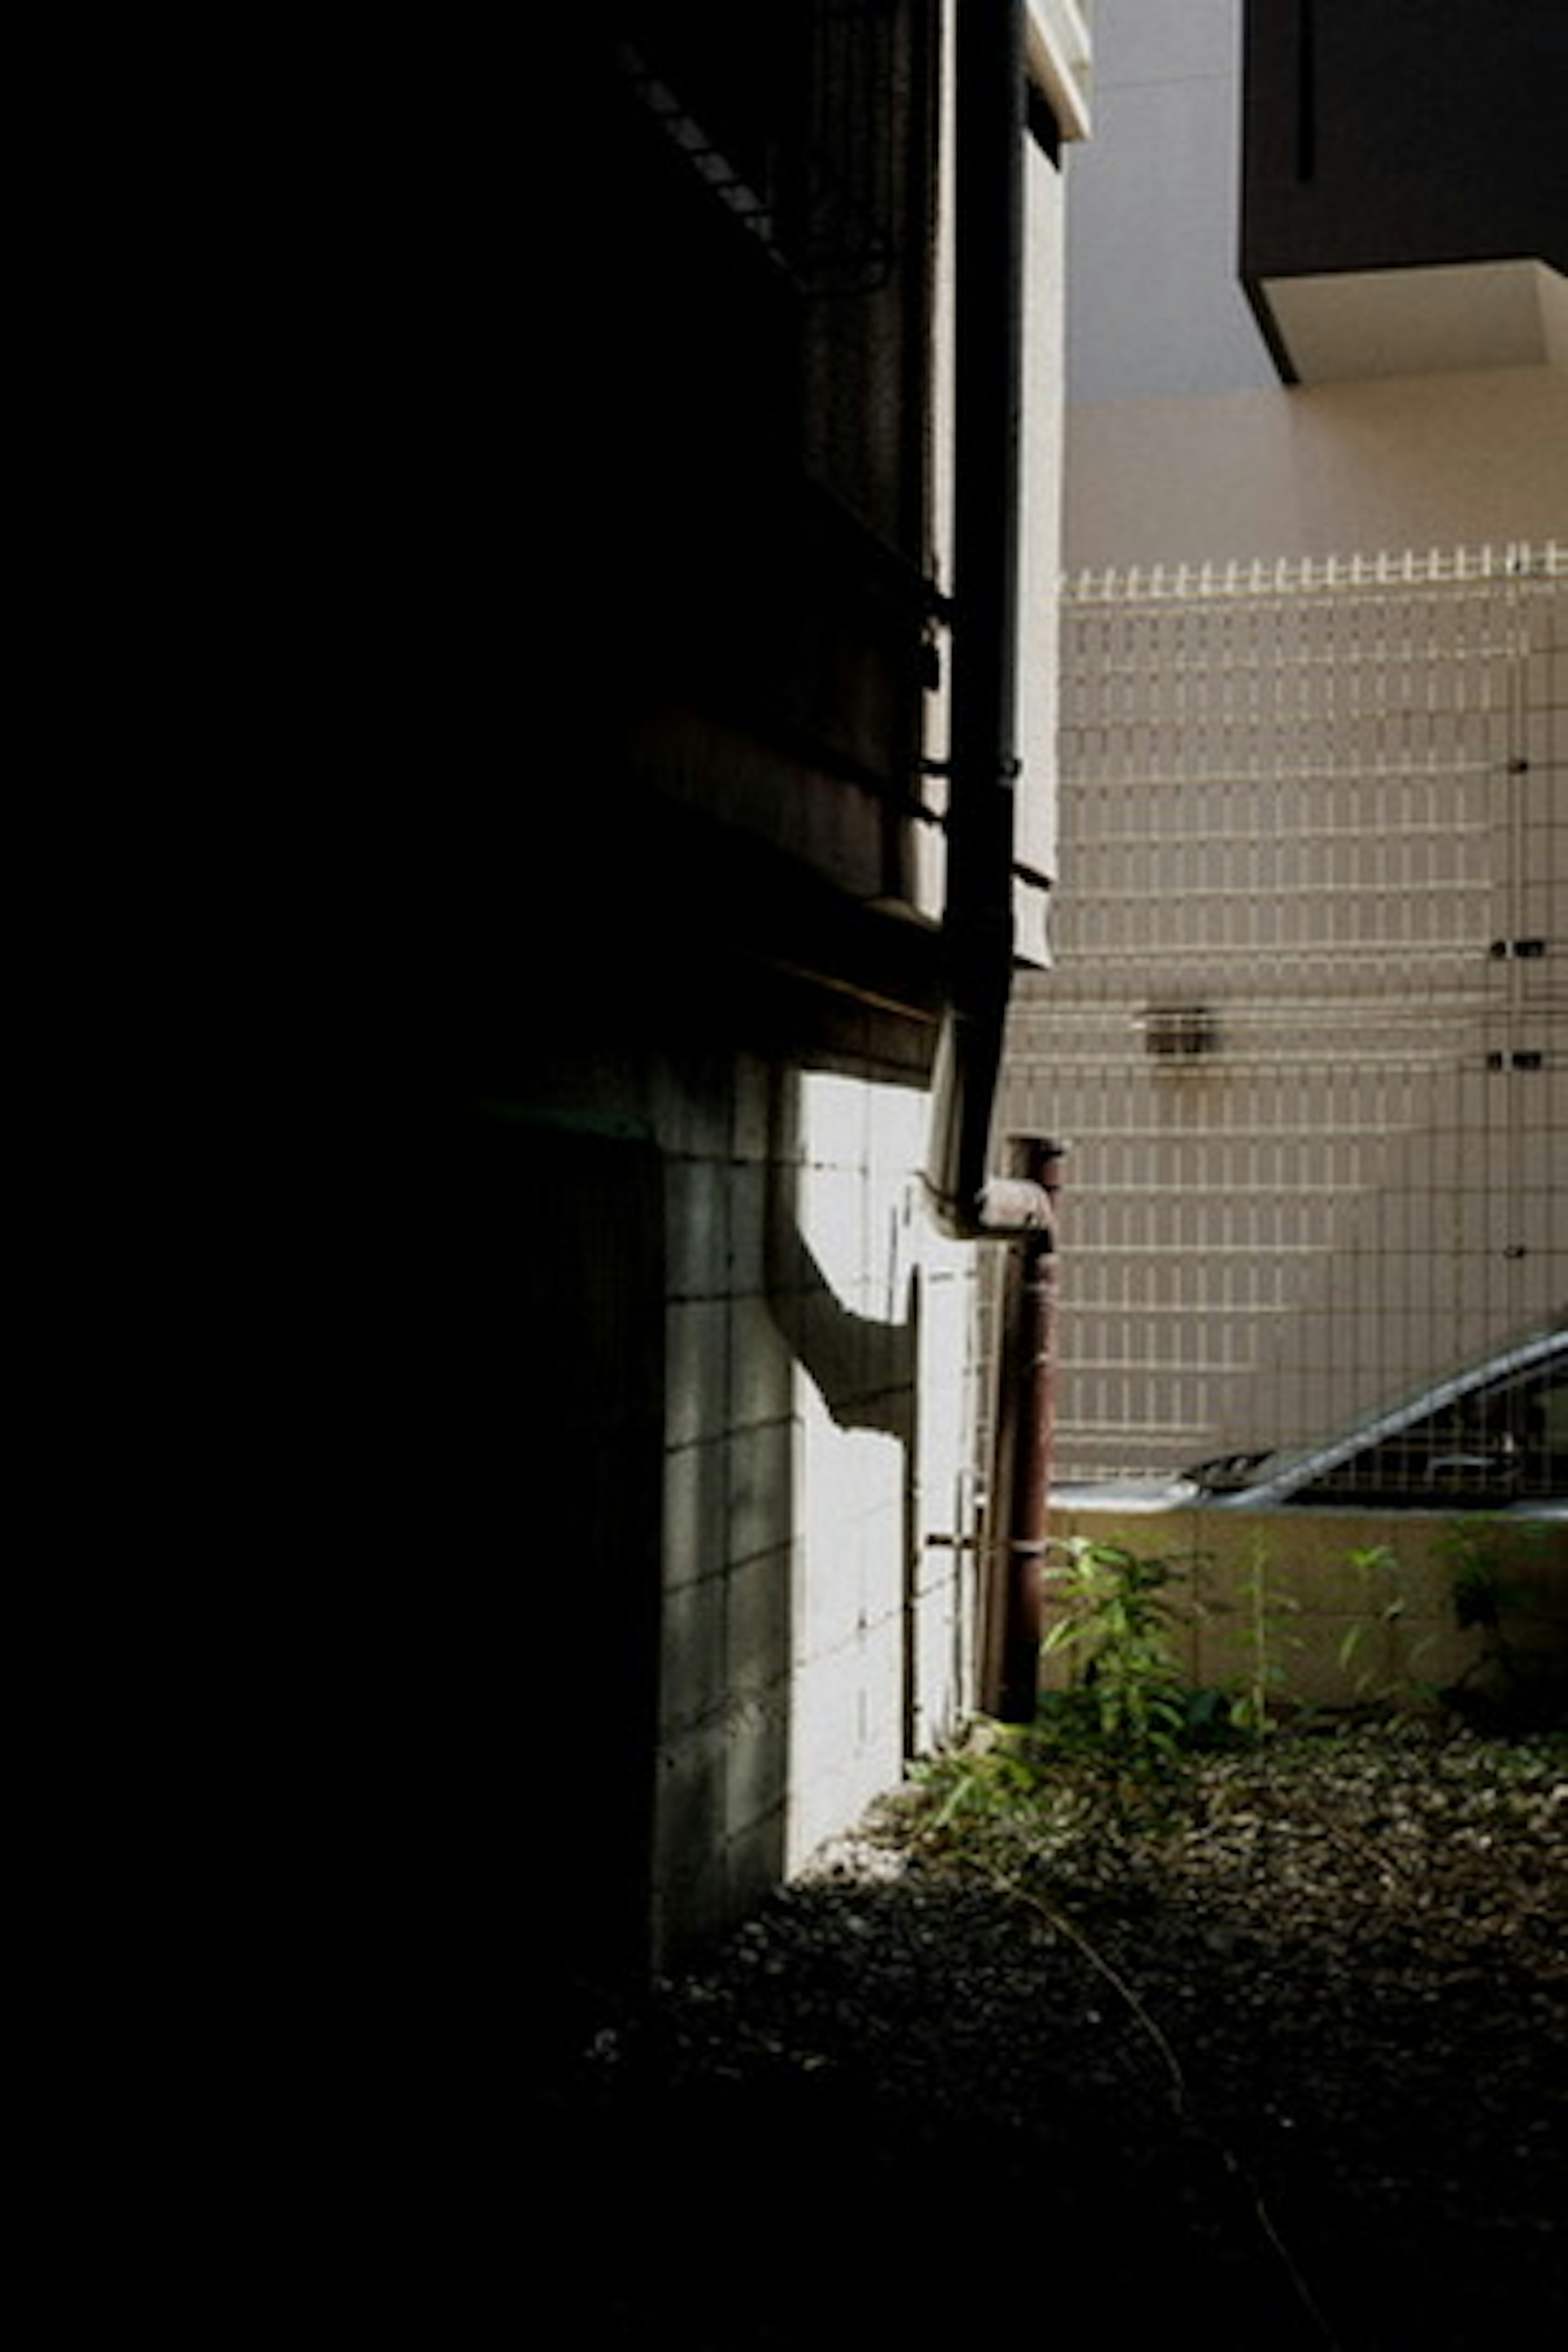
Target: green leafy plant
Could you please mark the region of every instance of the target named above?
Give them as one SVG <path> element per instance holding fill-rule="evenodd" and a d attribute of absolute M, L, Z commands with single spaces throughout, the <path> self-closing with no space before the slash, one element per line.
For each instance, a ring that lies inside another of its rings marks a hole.
<path fill-rule="evenodd" d="M 1361 1610 L 1338 1643 L 1338 1659 L 1357 1703 L 1380 1706 L 1397 1701 L 1406 1686 L 1394 1666 L 1392 1652 L 1393 1631 L 1407 1611 L 1402 1568 L 1395 1549 L 1384 1542 L 1352 1549 L 1347 1561 L 1360 1586 Z"/>
<path fill-rule="evenodd" d="M 1232 1706 L 1232 1718 L 1237 1728 L 1256 1738 L 1266 1738 L 1273 1727 L 1288 1679 L 1288 1653 L 1296 1641 L 1288 1629 L 1300 1612 L 1300 1602 L 1270 1579 L 1271 1556 L 1262 1535 L 1254 1535 L 1243 1590 L 1249 1664 L 1244 1688 Z"/>
<path fill-rule="evenodd" d="M 1046 1655 L 1066 1654 L 1075 1676 L 1067 1693 L 1042 1702 L 1042 1722 L 1090 1739 L 1126 1761 L 1143 1761 L 1174 1756 L 1189 1729 L 1189 1690 L 1176 1663 L 1173 1643 L 1182 1614 L 1172 1595 L 1183 1573 L 1164 1559 L 1142 1557 L 1121 1544 L 1076 1536 L 1058 1542 L 1060 1564 L 1046 1570 L 1047 1582 L 1057 1586 L 1061 1609 L 1044 1639 Z"/>
<path fill-rule="evenodd" d="M 927 1833 L 938 1835 L 961 1823 L 970 1827 L 1007 1822 L 1039 1793 L 1040 1775 L 1034 1744 L 1026 1731 L 980 1718 L 972 1726 L 965 1741 L 915 1767 L 914 1777 L 929 1798 Z"/>

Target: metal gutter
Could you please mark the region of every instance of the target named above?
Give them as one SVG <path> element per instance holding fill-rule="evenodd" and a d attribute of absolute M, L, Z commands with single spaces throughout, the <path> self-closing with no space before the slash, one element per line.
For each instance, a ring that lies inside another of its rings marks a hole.
<path fill-rule="evenodd" d="M 1026 89 L 1025 0 L 957 0 L 955 36 L 955 327 L 952 652 L 944 940 L 946 1001 L 937 1045 L 925 1181 L 933 1217 L 951 1238 L 999 1239 L 1049 1226 L 1049 1203 L 1037 1183 L 991 1172 L 989 1149 L 1014 962 L 1015 797 L 1018 766 L 1016 710 L 1023 351 L 1024 186 Z"/>

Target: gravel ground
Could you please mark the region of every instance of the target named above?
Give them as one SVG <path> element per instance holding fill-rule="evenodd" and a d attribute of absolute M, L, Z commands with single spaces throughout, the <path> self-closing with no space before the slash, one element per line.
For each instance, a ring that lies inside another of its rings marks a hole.
<path fill-rule="evenodd" d="M 561 2342 L 696 2352 L 822 2352 L 1069 2329 L 1112 2347 L 1176 2336 L 1254 2352 L 1338 2345 L 1346 2352 L 1481 2352 L 1568 2337 L 1568 1740 L 1503 1743 L 1409 1727 L 1331 1738 L 1282 1735 L 1262 1749 L 1205 1759 L 1154 1813 L 1070 1772 L 1025 1805 L 985 1805 L 987 1766 L 957 1768 L 891 1801 L 698 1968 L 629 2012 L 586 2011 L 540 2089 L 536 2282 L 561 2306 Z"/>

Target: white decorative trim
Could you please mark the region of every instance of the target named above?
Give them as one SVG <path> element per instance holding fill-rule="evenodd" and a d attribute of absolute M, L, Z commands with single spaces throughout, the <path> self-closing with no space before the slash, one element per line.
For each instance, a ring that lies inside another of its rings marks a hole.
<path fill-rule="evenodd" d="M 1085 16 L 1086 0 L 1028 0 L 1026 14 L 1026 63 L 1028 75 L 1048 102 L 1064 141 L 1083 141 L 1091 135 L 1092 121 L 1089 99 L 1093 48 Z"/>

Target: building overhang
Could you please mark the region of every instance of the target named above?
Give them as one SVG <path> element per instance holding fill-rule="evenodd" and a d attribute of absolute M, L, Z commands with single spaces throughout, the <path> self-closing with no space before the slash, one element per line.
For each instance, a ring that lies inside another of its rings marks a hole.
<path fill-rule="evenodd" d="M 1509 259 L 1259 277 L 1247 286 L 1263 333 L 1286 380 L 1305 384 L 1355 379 L 1520 366 L 1568 367 L 1568 277 L 1540 259 Z"/>

